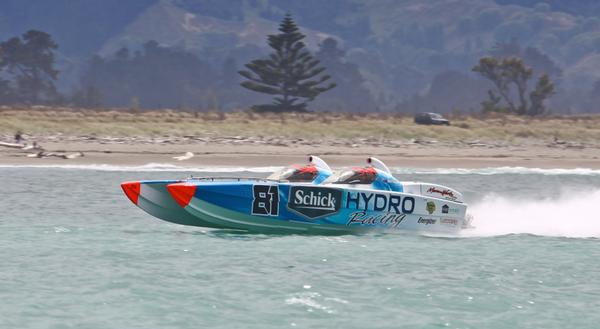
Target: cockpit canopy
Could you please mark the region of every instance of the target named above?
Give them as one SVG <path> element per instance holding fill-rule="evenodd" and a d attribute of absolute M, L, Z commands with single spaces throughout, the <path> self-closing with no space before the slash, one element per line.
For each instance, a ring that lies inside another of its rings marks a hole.
<path fill-rule="evenodd" d="M 268 179 L 281 180 L 292 182 L 313 182 L 319 175 L 319 168 L 312 164 L 307 165 L 293 165 L 276 172 L 275 172 L 268 177 Z"/>
<path fill-rule="evenodd" d="M 371 167 L 359 168 L 361 167 L 356 167 L 351 169 L 338 172 L 328 178 L 324 183 L 337 184 L 371 184 L 375 182 L 377 178 L 377 172 L 375 168 Z"/>
<path fill-rule="evenodd" d="M 379 166 L 379 168 L 370 165 L 366 167 L 354 167 L 350 169 L 337 172 L 324 181 L 323 184 L 335 184 L 358 185 L 370 185 L 371 189 L 402 192 L 403 190 L 402 184 L 391 174 L 385 165 L 378 160 L 376 160 L 375 165 Z M 380 168 L 384 168 L 386 170 L 380 169 Z"/>

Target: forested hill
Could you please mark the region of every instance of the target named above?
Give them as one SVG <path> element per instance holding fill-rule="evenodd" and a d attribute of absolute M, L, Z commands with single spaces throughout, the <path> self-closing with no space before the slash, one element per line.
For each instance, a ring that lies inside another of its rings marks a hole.
<path fill-rule="evenodd" d="M 556 82 L 557 92 L 549 107 L 556 111 L 582 112 L 598 111 L 593 105 L 600 91 L 600 5 L 598 1 L 473 0 L 424 1 L 420 0 L 227 0 L 52 0 L 2 0 L 0 4 L 0 41 L 19 35 L 30 29 L 37 29 L 50 33 L 58 45 L 59 88 L 66 94 L 81 90 L 93 83 L 102 90 L 104 104 L 112 106 L 129 106 L 134 97 L 144 107 L 171 106 L 205 106 L 217 102 L 221 108 L 245 107 L 257 98 L 238 87 L 239 79 L 234 73 L 250 60 L 267 54 L 266 35 L 274 32 L 285 13 L 291 13 L 307 37 L 308 47 L 331 65 L 329 72 L 341 87 L 324 94 L 315 104 L 318 109 L 359 111 L 432 110 L 443 112 L 454 110 L 478 111 L 490 88 L 471 69 L 481 57 L 495 52 L 523 57 L 538 75 L 545 71 Z M 165 63 L 163 71 L 136 77 L 129 71 L 135 64 L 137 73 L 145 63 L 158 64 L 170 57 L 183 59 L 198 72 L 198 78 L 173 63 Z M 165 86 L 195 79 L 188 95 L 174 88 L 169 95 L 162 86 L 150 86 L 147 90 L 135 85 L 149 77 L 173 79 L 164 82 Z M 323 54 L 319 45 L 326 38 L 336 39 L 338 50 Z M 115 56 L 124 48 L 128 49 L 127 58 Z M 126 82 L 117 72 L 128 71 Z M 164 97 L 156 94 L 156 90 L 163 90 Z"/>

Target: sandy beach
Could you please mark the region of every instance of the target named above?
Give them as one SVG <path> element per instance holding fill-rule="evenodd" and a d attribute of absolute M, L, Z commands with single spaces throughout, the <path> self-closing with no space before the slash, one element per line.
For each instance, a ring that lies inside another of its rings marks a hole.
<path fill-rule="evenodd" d="M 22 131 L 25 143 L 37 142 L 43 149 L 23 149 L 0 146 L 0 165 L 81 165 L 102 164 L 135 166 L 149 164 L 170 164 L 185 167 L 224 166 L 277 166 L 303 162 L 307 155 L 319 155 L 335 167 L 361 165 L 367 156 L 377 156 L 394 167 L 445 168 L 523 167 L 535 168 L 583 168 L 600 169 L 600 127 L 598 118 L 533 120 L 512 117 L 480 119 L 470 117 L 454 118 L 454 127 L 415 126 L 410 117 L 395 117 L 375 116 L 363 118 L 351 116 L 307 114 L 303 119 L 293 115 L 249 117 L 245 114 L 236 113 L 217 118 L 212 113 L 197 117 L 188 113 L 147 113 L 138 115 L 127 113 L 104 112 L 50 111 L 46 110 L 0 111 L 0 142 L 14 143 L 14 131 Z M 194 153 L 189 159 L 178 160 L 173 157 L 183 156 L 188 152 Z M 182 132 L 178 121 L 191 129 Z M 380 128 L 373 131 L 371 125 Z M 151 125 L 152 131 L 144 130 Z"/>
<path fill-rule="evenodd" d="M 511 146 L 469 145 L 453 145 L 449 143 L 438 143 L 430 145 L 423 145 L 411 143 L 396 147 L 381 145 L 354 145 L 350 147 L 317 144 L 313 146 L 305 145 L 257 145 L 238 143 L 211 142 L 181 143 L 166 140 L 160 143 L 121 142 L 63 141 L 45 141 L 39 142 L 46 152 L 66 155 L 82 152 L 83 156 L 70 159 L 55 157 L 31 158 L 26 156 L 36 151 L 0 147 L 0 164 L 11 165 L 55 165 L 60 164 L 79 165 L 102 164 L 136 166 L 152 163 L 159 164 L 170 164 L 185 167 L 220 166 L 277 166 L 303 162 L 307 155 L 319 155 L 334 166 L 361 165 L 367 156 L 377 156 L 390 165 L 399 167 L 442 168 L 522 167 L 539 168 L 585 168 L 600 169 L 600 148 L 586 148 L 534 145 Z M 187 152 L 192 152 L 195 156 L 186 160 L 177 160 L 173 157 L 183 156 Z"/>

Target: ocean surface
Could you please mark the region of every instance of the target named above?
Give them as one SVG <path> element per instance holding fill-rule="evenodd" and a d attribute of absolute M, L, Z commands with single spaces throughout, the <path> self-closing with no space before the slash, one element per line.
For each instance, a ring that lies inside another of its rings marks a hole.
<path fill-rule="evenodd" d="M 155 219 L 134 206 L 122 193 L 119 183 L 128 180 L 178 178 L 194 175 L 266 176 L 273 168 L 198 168 L 194 171 L 172 166 L 151 165 L 139 167 L 91 166 L 22 167 L 0 166 L 0 328 L 99 328 L 532 328 L 600 328 L 600 170 L 544 170 L 513 168 L 420 170 L 407 168 L 393 169 L 400 179 L 436 182 L 464 191 L 476 228 L 461 236 L 430 236 L 413 233 L 348 236 L 277 236 L 244 234 L 175 225 Z"/>

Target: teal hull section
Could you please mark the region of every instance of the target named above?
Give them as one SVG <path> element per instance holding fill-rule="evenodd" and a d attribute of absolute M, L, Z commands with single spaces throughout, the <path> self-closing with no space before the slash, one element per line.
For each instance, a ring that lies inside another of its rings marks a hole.
<path fill-rule="evenodd" d="M 224 227 L 211 223 L 189 213 L 176 202 L 171 196 L 167 189 L 167 185 L 178 182 L 179 181 L 166 181 L 162 182 L 150 181 L 142 181 L 137 206 L 149 214 L 162 220 L 173 223 L 182 225 L 208 227 L 209 228 L 224 228 Z"/>

